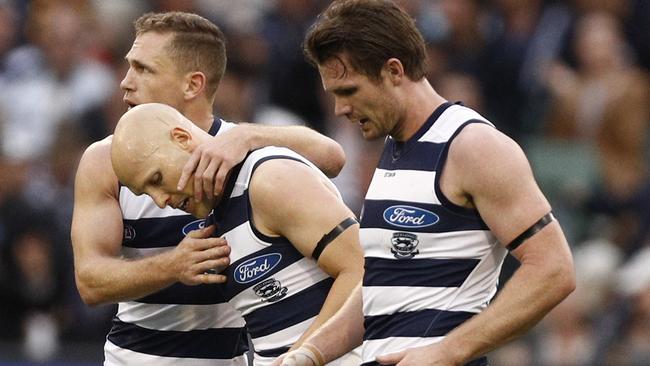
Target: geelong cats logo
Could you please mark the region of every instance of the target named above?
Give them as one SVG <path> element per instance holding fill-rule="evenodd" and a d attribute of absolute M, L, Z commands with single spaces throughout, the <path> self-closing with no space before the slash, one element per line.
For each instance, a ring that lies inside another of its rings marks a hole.
<path fill-rule="evenodd" d="M 419 241 L 416 234 L 401 232 L 397 232 L 392 235 L 391 241 L 391 253 L 398 259 L 410 259 L 419 254 L 419 250 L 417 248 Z"/>
<path fill-rule="evenodd" d="M 287 288 L 281 285 L 280 281 L 276 280 L 272 277 L 261 282 L 253 287 L 254 292 L 257 296 L 261 297 L 263 302 L 274 302 L 279 300 L 285 296 L 288 290 Z"/>
<path fill-rule="evenodd" d="M 439 221 L 439 217 L 434 213 L 427 210 L 411 206 L 403 205 L 398 205 L 396 206 L 392 206 L 386 209 L 383 214 L 384 220 L 388 223 L 395 226 L 405 228 L 420 228 L 430 226 L 435 224 Z"/>

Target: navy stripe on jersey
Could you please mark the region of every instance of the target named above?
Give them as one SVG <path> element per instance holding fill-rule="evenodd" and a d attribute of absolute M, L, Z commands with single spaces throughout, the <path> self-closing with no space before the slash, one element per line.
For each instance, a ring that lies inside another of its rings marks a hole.
<path fill-rule="evenodd" d="M 304 258 L 302 254 L 290 244 L 286 245 L 274 245 L 270 246 L 241 258 L 235 262 L 230 264 L 222 273 L 230 279 L 238 278 L 234 272 L 239 266 L 239 264 L 243 263 L 250 259 L 274 253 L 280 254 L 281 258 L 279 262 L 273 269 L 266 272 L 261 276 L 256 278 L 255 282 L 258 282 L 275 274 L 283 269 Z M 241 292 L 251 287 L 251 283 L 240 283 L 234 280 L 230 280 L 220 286 L 226 294 L 227 301 L 231 299 Z M 231 243 L 230 245 L 237 245 L 237 243 Z"/>
<path fill-rule="evenodd" d="M 217 221 L 217 229 L 214 236 L 221 236 L 225 233 L 248 221 L 248 214 L 247 210 L 248 204 L 247 194 L 246 194 L 228 199 L 224 206 L 219 205 L 219 210 L 227 211 L 228 215 L 219 215 L 219 221 Z M 214 211 L 215 218 L 217 215 L 217 208 Z"/>
<path fill-rule="evenodd" d="M 332 278 L 326 278 L 295 295 L 270 305 L 258 309 L 245 317 L 247 328 L 252 338 L 256 338 L 268 335 L 284 329 L 289 326 L 297 324 L 314 316 L 318 315 L 325 300 L 334 281 Z"/>
<path fill-rule="evenodd" d="M 276 358 L 287 352 L 290 348 L 291 347 L 280 347 L 276 348 L 256 351 L 257 354 L 262 357 L 274 357 Z"/>
<path fill-rule="evenodd" d="M 226 300 L 219 285 L 204 284 L 193 286 L 188 286 L 181 283 L 176 283 L 168 287 L 157 292 L 136 300 L 138 302 L 152 304 L 170 304 L 193 305 L 204 305 L 225 303 Z"/>
<path fill-rule="evenodd" d="M 114 317 L 112 329 L 108 335 L 108 340 L 119 347 L 129 349 L 133 351 L 152 355 L 183 358 L 230 359 L 243 355 L 248 349 L 244 328 L 228 328 L 182 331 L 164 331 L 148 329 L 132 324 L 123 322 Z"/>
<path fill-rule="evenodd" d="M 132 239 L 124 240 L 123 246 L 134 248 L 153 248 L 175 246 L 185 237 L 182 230 L 187 224 L 198 220 L 190 215 L 180 215 L 178 216 L 172 216 L 153 218 L 141 218 L 134 220 L 122 219 L 125 226 L 129 226 L 134 229 L 135 234 Z"/>
<path fill-rule="evenodd" d="M 475 315 L 475 313 L 459 311 L 446 311 L 434 309 L 419 310 L 421 311 L 404 312 L 385 315 L 367 316 L 364 319 L 364 328 L 365 326 L 364 340 L 381 339 L 392 337 L 439 337 L 444 336 L 449 332 L 461 324 Z"/>
<path fill-rule="evenodd" d="M 482 358 L 477 359 L 468 363 L 462 366 L 488 366 L 487 358 L 486 357 L 482 357 Z M 371 361 L 369 362 L 363 363 L 359 366 L 380 366 L 382 365 L 375 361 Z"/>
<path fill-rule="evenodd" d="M 444 145 L 429 143 L 421 143 L 418 141 L 431 127 L 444 111 L 453 104 L 446 102 L 441 105 L 432 113 L 424 124 L 407 142 L 398 142 L 391 138 L 387 138 L 378 166 L 379 169 L 393 170 L 396 164 L 399 164 L 399 169 L 416 170 L 432 171 L 437 163 L 437 158 Z"/>
<path fill-rule="evenodd" d="M 216 117 L 213 121 L 213 123 L 210 128 L 208 132 L 210 135 L 215 136 L 216 136 L 222 125 L 222 123 L 221 119 L 217 118 Z"/>
<path fill-rule="evenodd" d="M 363 286 L 388 286 L 443 287 L 460 287 L 480 261 L 476 259 L 413 259 L 403 260 L 365 257 L 365 271 L 363 281 Z"/>
<path fill-rule="evenodd" d="M 393 170 L 397 169 L 406 170 L 433 171 L 437 163 L 441 152 L 444 148 L 446 144 L 439 144 L 428 142 L 420 142 L 416 144 L 409 145 L 408 148 L 402 148 L 401 152 L 397 155 L 399 143 L 391 139 L 387 141 L 377 167 L 378 169 Z"/>
<path fill-rule="evenodd" d="M 375 228 L 399 231 L 430 233 L 441 233 L 454 231 L 477 230 L 488 230 L 487 226 L 480 217 L 476 211 L 462 215 L 452 212 L 444 207 L 438 205 L 415 202 L 411 202 L 388 200 L 365 200 L 364 205 L 364 213 L 360 225 L 361 228 Z M 416 207 L 433 213 L 438 217 L 438 221 L 431 225 L 422 227 L 400 227 L 390 223 L 383 217 L 386 210 L 393 206 L 407 206 L 405 205 Z M 382 213 L 372 215 L 367 213 Z"/>

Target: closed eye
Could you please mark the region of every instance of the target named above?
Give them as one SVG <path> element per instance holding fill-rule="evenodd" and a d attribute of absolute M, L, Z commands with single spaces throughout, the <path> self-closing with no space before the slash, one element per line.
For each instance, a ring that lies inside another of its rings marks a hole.
<path fill-rule="evenodd" d="M 342 97 L 346 97 L 350 96 L 354 94 L 358 91 L 358 87 L 348 87 L 344 88 L 339 88 L 332 91 L 333 94 Z"/>

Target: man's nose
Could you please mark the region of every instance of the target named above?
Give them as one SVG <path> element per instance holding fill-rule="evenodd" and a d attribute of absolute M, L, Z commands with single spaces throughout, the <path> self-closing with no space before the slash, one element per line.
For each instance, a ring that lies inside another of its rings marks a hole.
<path fill-rule="evenodd" d="M 351 112 L 351 108 L 349 104 L 349 103 L 337 98 L 335 101 L 335 115 L 339 117 L 346 116 L 348 116 Z"/>
<path fill-rule="evenodd" d="M 159 208 L 164 208 L 168 205 L 169 201 L 169 195 L 162 192 L 156 192 L 151 194 L 151 196 L 156 204 Z"/>
<path fill-rule="evenodd" d="M 123 90 L 133 90 L 133 81 L 131 68 L 129 68 L 126 73 L 124 77 L 121 81 L 120 84 L 120 88 Z"/>

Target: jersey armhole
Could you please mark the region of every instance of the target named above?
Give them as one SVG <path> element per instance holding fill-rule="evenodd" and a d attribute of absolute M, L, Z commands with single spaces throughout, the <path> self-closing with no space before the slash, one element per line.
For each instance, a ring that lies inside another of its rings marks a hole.
<path fill-rule="evenodd" d="M 249 226 L 254 236 L 259 240 L 264 243 L 264 242 L 274 244 L 287 244 L 291 245 L 287 238 L 280 236 L 268 236 L 261 232 L 256 226 L 253 219 L 253 212 L 249 192 L 250 186 L 250 182 L 257 168 L 263 163 L 270 160 L 279 159 L 284 159 L 296 161 L 308 165 L 307 163 L 300 159 L 292 156 L 284 155 L 271 155 L 260 159 L 253 165 L 249 179 L 249 185 L 247 191 L 247 206 L 249 221 Z"/>
<path fill-rule="evenodd" d="M 464 128 L 469 125 L 475 123 L 480 123 L 492 126 L 490 123 L 479 119 L 472 119 L 461 124 L 448 140 L 445 144 L 439 159 L 436 163 L 435 170 L 436 172 L 434 180 L 434 185 L 435 193 L 443 207 L 448 210 L 460 216 L 481 218 L 478 212 L 476 209 L 463 207 L 452 202 L 448 199 L 442 191 L 440 185 L 440 179 L 443 173 L 447 159 L 450 146 L 453 141 Z"/>

